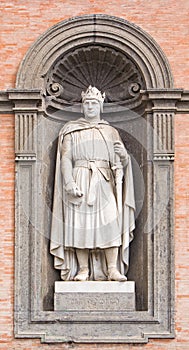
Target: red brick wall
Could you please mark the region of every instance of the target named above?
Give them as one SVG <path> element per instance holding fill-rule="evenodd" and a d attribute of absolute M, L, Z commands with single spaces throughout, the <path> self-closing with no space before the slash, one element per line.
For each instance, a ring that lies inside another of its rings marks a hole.
<path fill-rule="evenodd" d="M 14 115 L 0 115 L 0 143 L 1 147 L 0 164 L 0 191 L 1 195 L 0 206 L 0 305 L 0 349 L 14 349 L 18 350 L 43 349 L 91 349 L 107 350 L 124 349 L 151 349 L 155 350 L 172 349 L 189 350 L 189 229 L 188 209 L 189 189 L 189 115 L 177 115 L 175 122 L 175 144 L 176 148 L 175 173 L 175 220 L 176 282 L 176 338 L 172 340 L 151 340 L 147 345 L 93 345 L 89 344 L 83 345 L 71 345 L 67 344 L 55 345 L 41 345 L 39 340 L 15 340 L 13 334 L 13 307 L 14 265 Z M 27 50 L 40 34 L 56 23 L 67 18 L 79 15 L 97 13 L 102 13 L 121 17 L 134 23 L 149 33 L 159 44 L 169 60 L 175 81 L 175 87 L 189 89 L 189 0 L 152 0 L 148 1 L 140 0 L 106 0 L 102 1 L 96 0 L 74 0 L 56 1 L 48 0 L 44 1 L 38 0 L 1 0 L 0 5 L 1 12 L 0 31 L 1 35 L 0 48 L 1 69 L 0 90 L 14 87 L 17 70 Z"/>

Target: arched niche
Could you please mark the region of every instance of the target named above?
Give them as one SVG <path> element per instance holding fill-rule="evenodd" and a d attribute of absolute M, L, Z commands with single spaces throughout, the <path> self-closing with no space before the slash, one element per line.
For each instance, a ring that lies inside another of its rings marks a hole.
<path fill-rule="evenodd" d="M 172 337 L 172 303 L 166 291 L 173 289 L 172 272 L 172 261 L 173 229 L 170 223 L 172 219 L 172 191 L 173 130 L 174 98 L 169 95 L 173 88 L 173 80 L 167 59 L 158 44 L 140 28 L 133 24 L 120 18 L 104 15 L 87 15 L 60 22 L 51 28 L 38 39 L 28 51 L 18 71 L 15 91 L 12 98 L 15 103 L 16 125 L 17 193 L 16 200 L 17 215 L 16 226 L 16 303 L 18 310 L 15 320 L 17 336 L 28 336 L 32 333 L 47 342 L 64 341 L 114 342 L 112 334 L 119 334 L 115 341 L 122 342 L 142 342 L 146 342 L 151 335 L 163 337 Z M 131 249 L 131 266 L 128 277 L 136 281 L 136 297 L 137 307 L 135 312 L 130 313 L 118 311 L 113 313 L 99 313 L 79 312 L 66 314 L 53 311 L 53 282 L 59 278 L 53 267 L 53 259 L 49 253 L 49 243 L 55 158 L 58 133 L 63 124 L 70 119 L 76 119 L 80 114 L 80 93 L 90 82 L 102 90 L 108 90 L 104 111 L 104 117 L 119 130 L 124 141 L 132 156 L 135 169 L 135 184 L 138 210 L 136 238 Z M 25 323 L 21 323 L 20 302 L 20 289 Z M 90 336 L 86 336 L 86 331 L 82 326 L 87 322 Z M 164 181 L 164 189 L 159 185 Z M 113 71 L 113 82 L 110 76 Z M 106 329 L 103 334 L 104 323 Z"/>
<path fill-rule="evenodd" d="M 82 46 L 94 45 L 106 45 L 124 53 L 134 61 L 145 79 L 146 88 L 173 88 L 173 83 L 172 76 L 168 62 L 164 54 L 158 44 L 154 41 L 152 37 L 134 24 L 120 18 L 100 14 L 98 15 L 87 15 L 73 18 L 59 23 L 48 30 L 36 41 L 28 51 L 18 71 L 16 83 L 16 88 L 21 89 L 26 89 L 43 88 L 43 77 L 64 53 L 66 53 Z"/>

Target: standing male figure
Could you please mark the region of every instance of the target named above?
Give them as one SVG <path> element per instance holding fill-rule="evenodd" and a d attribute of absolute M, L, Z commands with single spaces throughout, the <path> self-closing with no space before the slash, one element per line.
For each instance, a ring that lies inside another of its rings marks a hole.
<path fill-rule="evenodd" d="M 116 129 L 111 126 L 105 121 L 100 119 L 100 113 L 103 107 L 104 97 L 99 90 L 94 87 L 89 86 L 86 92 L 82 92 L 82 101 L 84 117 L 67 123 L 60 131 L 58 145 L 55 180 L 50 250 L 54 257 L 54 267 L 61 270 L 61 279 L 66 280 L 84 281 L 89 280 L 103 280 L 126 281 L 126 273 L 128 268 L 129 244 L 133 237 L 132 232 L 135 226 L 134 213 L 135 205 L 134 200 L 133 181 L 130 157 L 125 148 Z"/>

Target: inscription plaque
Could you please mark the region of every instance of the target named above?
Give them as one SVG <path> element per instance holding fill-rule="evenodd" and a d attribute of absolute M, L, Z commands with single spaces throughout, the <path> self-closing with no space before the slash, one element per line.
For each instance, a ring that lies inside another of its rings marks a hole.
<path fill-rule="evenodd" d="M 55 311 L 84 311 L 82 312 L 91 311 L 101 311 L 105 310 L 112 311 L 135 311 L 135 282 L 131 281 L 123 283 L 119 282 L 101 282 L 87 281 L 85 282 L 55 282 L 54 307 Z"/>

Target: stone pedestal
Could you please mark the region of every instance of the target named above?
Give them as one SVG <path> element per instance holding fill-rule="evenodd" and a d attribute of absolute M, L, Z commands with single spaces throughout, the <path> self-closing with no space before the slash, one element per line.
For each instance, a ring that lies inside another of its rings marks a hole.
<path fill-rule="evenodd" d="M 54 311 L 66 311 L 64 312 L 73 311 L 114 311 L 135 311 L 135 282 L 131 281 L 123 282 L 97 281 L 75 282 L 59 282 L 55 282 L 54 307 Z"/>

